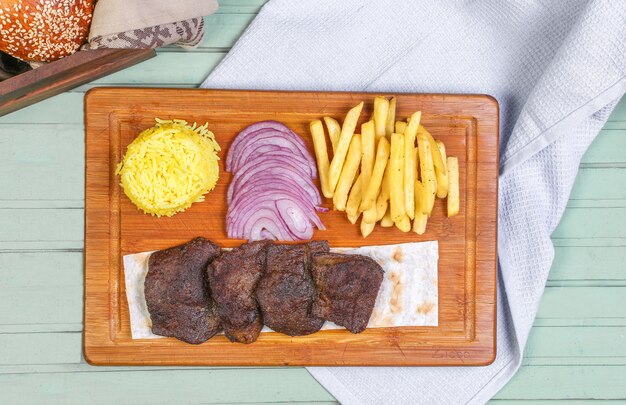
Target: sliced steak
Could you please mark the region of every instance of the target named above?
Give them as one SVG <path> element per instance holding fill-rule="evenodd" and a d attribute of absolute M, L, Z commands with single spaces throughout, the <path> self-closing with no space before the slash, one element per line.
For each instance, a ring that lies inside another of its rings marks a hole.
<path fill-rule="evenodd" d="M 359 333 L 365 330 L 370 318 L 383 278 L 384 273 L 380 265 L 370 258 L 359 255 L 347 255 L 335 253 L 322 253 L 313 255 L 311 272 L 317 289 L 317 297 L 313 303 L 312 314 L 348 329 L 353 333 Z"/>
<path fill-rule="evenodd" d="M 316 253 L 329 252 L 328 243 L 324 241 L 314 241 L 306 244 L 292 245 L 273 245 L 268 248 L 266 272 L 259 282 L 256 292 L 257 299 L 260 305 L 264 324 L 274 330 L 291 336 L 306 335 L 316 332 L 322 327 L 325 320 L 311 313 L 312 304 L 316 294 L 315 286 L 310 273 L 311 256 Z"/>
<path fill-rule="evenodd" d="M 267 248 L 272 243 L 269 241 L 260 241 L 244 244 L 228 252 L 224 252 L 208 266 L 207 270 L 212 299 L 214 300 L 226 337 L 233 342 L 250 343 L 256 341 L 263 326 L 261 315 L 257 303 L 255 292 L 258 282 L 264 272 Z"/>
<path fill-rule="evenodd" d="M 179 246 L 155 252 L 149 257 L 149 268 L 145 281 L 145 296 L 152 323 L 152 332 L 158 335 L 174 337 L 188 343 L 197 344 L 204 342 L 220 331 L 220 322 L 213 302 L 210 297 L 206 276 L 207 265 L 220 254 L 220 248 L 209 240 L 202 238 L 196 238 L 185 244 Z"/>

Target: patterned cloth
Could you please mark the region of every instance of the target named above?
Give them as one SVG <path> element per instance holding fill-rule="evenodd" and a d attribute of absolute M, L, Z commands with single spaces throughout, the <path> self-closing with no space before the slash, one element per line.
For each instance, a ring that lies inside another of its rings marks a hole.
<path fill-rule="evenodd" d="M 202 41 L 204 33 L 204 19 L 200 17 L 187 20 L 133 30 L 107 35 L 93 37 L 84 49 L 113 48 L 131 48 L 135 49 L 156 48 L 168 45 L 176 45 L 185 48 L 192 48 L 198 45 Z"/>
<path fill-rule="evenodd" d="M 215 13 L 219 6 L 217 0 L 200 0 L 99 0 L 96 5 L 90 30 L 88 42 L 83 49 L 112 48 L 155 48 L 170 45 L 175 45 L 187 48 L 195 47 L 201 43 L 204 35 L 204 24 L 203 17 Z"/>
<path fill-rule="evenodd" d="M 304 90 L 345 90 L 383 92 L 488 93 L 498 98 L 501 114 L 498 254 L 500 265 L 498 298 L 497 359 L 487 367 L 403 367 L 340 367 L 308 368 L 312 375 L 343 404 L 437 404 L 484 403 L 506 384 L 518 369 L 555 252 L 550 238 L 564 211 L 582 155 L 602 127 L 626 86 L 626 1 L 596 0 L 549 1 L 501 0 L 468 1 L 324 0 L 271 0 L 201 87 L 222 88 Z"/>

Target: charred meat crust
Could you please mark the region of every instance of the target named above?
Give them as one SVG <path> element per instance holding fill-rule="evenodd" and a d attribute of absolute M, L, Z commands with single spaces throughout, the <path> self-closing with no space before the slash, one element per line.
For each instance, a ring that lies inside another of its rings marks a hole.
<path fill-rule="evenodd" d="M 267 247 L 272 243 L 269 241 L 259 241 L 244 244 L 230 251 L 224 252 L 207 267 L 207 271 L 212 297 L 216 305 L 226 337 L 233 342 L 250 343 L 256 341 L 263 326 L 262 318 L 256 298 L 255 291 L 258 283 L 265 270 Z"/>
<path fill-rule="evenodd" d="M 174 337 L 191 344 L 198 344 L 203 343 L 221 330 L 219 318 L 209 292 L 205 271 L 208 264 L 220 254 L 220 247 L 205 238 L 196 238 L 185 244 L 153 253 L 149 259 L 149 268 L 144 284 L 146 301 L 152 322 L 152 332 L 158 335 Z"/>
<path fill-rule="evenodd" d="M 261 310 L 265 324 L 273 330 L 291 336 L 306 335 L 319 331 L 325 320 L 312 314 L 312 304 L 316 294 L 315 287 L 310 271 L 311 258 L 314 254 L 329 251 L 327 241 L 314 241 L 306 244 L 294 245 L 273 245 L 268 248 L 266 272 L 258 283 L 256 294 Z"/>
<path fill-rule="evenodd" d="M 270 241 L 258 241 L 245 244 L 223 253 L 215 243 L 203 238 L 195 238 L 186 244 L 152 253 L 145 282 L 145 297 L 152 321 L 152 332 L 158 335 L 173 337 L 192 344 L 203 343 L 223 329 L 227 338 L 233 342 L 250 343 L 256 341 L 264 324 L 275 331 L 292 336 L 306 335 L 319 331 L 326 319 L 359 334 L 367 327 L 383 278 L 384 271 L 375 261 L 365 256 L 330 253 L 327 241 L 314 241 L 303 244 L 275 244 Z"/>
<path fill-rule="evenodd" d="M 313 315 L 328 320 L 346 328 L 353 333 L 359 333 L 365 330 L 370 318 L 383 278 L 384 273 L 380 265 L 370 258 L 359 255 L 349 255 L 334 253 L 320 253 L 313 255 L 311 270 L 317 293 L 312 306 Z"/>

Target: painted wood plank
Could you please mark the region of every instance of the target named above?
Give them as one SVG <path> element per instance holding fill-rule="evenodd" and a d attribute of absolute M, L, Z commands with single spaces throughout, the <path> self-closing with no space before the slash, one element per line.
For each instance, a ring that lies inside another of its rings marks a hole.
<path fill-rule="evenodd" d="M 622 238 L 626 237 L 626 207 L 614 208 L 583 208 L 571 207 L 565 211 L 560 223 L 552 235 L 552 239 L 570 239 L 574 238 L 585 239 L 589 239 L 601 237 L 610 238 Z"/>
<path fill-rule="evenodd" d="M 137 371 L 86 373 L 82 372 L 62 373 L 8 374 L 0 376 L 4 398 L 11 403 L 23 397 L 25 391 L 34 402 L 61 403 L 151 403 L 156 399 L 161 403 L 167 403 L 185 398 L 185 403 L 251 403 L 317 401 L 332 401 L 332 397 L 322 388 L 302 369 L 240 369 L 200 370 L 187 370 Z M 500 399 L 613 399 L 626 397 L 626 389 L 623 380 L 626 366 L 522 366 L 518 374 L 495 398 Z"/>
<path fill-rule="evenodd" d="M 258 13 L 263 5 L 268 1 L 266 0 L 219 0 L 220 6 L 217 13 Z"/>
<path fill-rule="evenodd" d="M 537 318 L 543 321 L 544 326 L 547 322 L 554 320 L 579 320 L 583 325 L 586 320 L 593 318 L 602 318 L 608 326 L 614 321 L 621 322 L 626 316 L 626 287 L 547 287 L 542 298 L 537 314 Z"/>
<path fill-rule="evenodd" d="M 75 241 L 82 242 L 83 238 L 83 218 L 84 214 L 83 209 L 0 209 L 0 227 L 3 231 L 0 234 L 0 250 L 7 243 L 16 242 L 63 241 L 73 242 Z"/>
<path fill-rule="evenodd" d="M 0 312 L 0 332 L 33 331 L 33 332 L 58 331 L 62 325 L 62 330 L 82 331 L 82 305 L 83 261 L 82 253 L 51 252 L 45 253 L 0 253 L 0 308 L 8 309 Z M 5 349 L 0 343 L 0 353 L 4 353 Z M 7 310 L 13 308 L 19 310 Z"/>
<path fill-rule="evenodd" d="M 189 52 L 185 53 L 177 52 L 157 51 L 156 57 L 142 63 L 92 82 L 91 85 L 112 84 L 118 85 L 153 84 L 158 85 L 169 84 L 198 86 L 221 60 L 227 52 Z"/>
<path fill-rule="evenodd" d="M 0 365 L 0 374 L 21 374 L 44 373 L 76 373 L 80 372 L 84 373 L 123 372 L 142 370 L 140 371 L 155 371 L 196 370 L 213 370 L 236 369 L 255 369 L 264 370 L 281 369 L 295 370 L 303 367 L 208 367 L 197 367 L 169 366 L 165 367 L 153 366 L 144 366 L 140 368 L 133 366 L 105 367 L 97 367 L 87 364 L 84 359 L 77 363 L 39 364 Z"/>
<path fill-rule="evenodd" d="M 552 239 L 552 242 L 555 247 L 599 247 L 603 246 L 608 247 L 626 247 L 626 240 L 623 238 L 606 238 L 598 237 L 600 238 L 588 239 L 581 239 L 577 238 L 565 239 Z"/>
<path fill-rule="evenodd" d="M 610 117 L 609 118 L 609 122 L 614 121 L 626 121 L 626 98 L 622 97 L 622 98 L 617 104 Z"/>
<path fill-rule="evenodd" d="M 256 17 L 255 13 L 218 13 L 205 17 L 205 37 L 203 42 L 197 51 L 204 52 L 215 49 L 224 50 L 228 49 L 234 45 L 237 40 L 252 20 Z M 167 51 L 179 50 L 181 48 L 168 48 Z"/>
<path fill-rule="evenodd" d="M 531 331 L 524 355 L 523 364 L 530 365 L 553 365 L 574 364 L 578 365 L 587 364 L 605 365 L 609 364 L 618 365 L 626 365 L 626 327 L 587 327 L 576 326 L 572 327 L 534 327 Z"/>
<path fill-rule="evenodd" d="M 0 345 L 3 349 L 0 358 L 0 365 L 29 364 L 55 364 L 62 363 L 64 364 L 81 362 L 81 352 L 76 348 L 80 348 L 82 339 L 81 333 L 72 333 L 3 334 L 0 334 Z"/>
<path fill-rule="evenodd" d="M 609 130 L 626 130 L 626 120 L 619 120 L 617 121 L 609 121 L 605 124 L 604 129 Z"/>
<path fill-rule="evenodd" d="M 607 129 L 606 125 L 594 140 L 584 155 L 581 161 L 583 166 L 594 163 L 626 163 L 626 128 L 622 129 Z"/>
<path fill-rule="evenodd" d="M 606 400 L 584 399 L 549 400 L 519 399 L 493 399 L 488 402 L 489 405 L 611 405 L 624 404 L 626 401 L 619 399 Z"/>
<path fill-rule="evenodd" d="M 494 398 L 501 399 L 626 399 L 626 385 L 623 378 L 626 374 L 626 366 L 581 366 L 569 365 L 567 366 L 522 366 L 517 374 Z"/>
<path fill-rule="evenodd" d="M 63 404 L 156 404 L 179 403 L 184 398 L 184 404 L 221 404 L 252 403 L 333 401 L 333 397 L 328 393 L 303 369 L 232 369 L 210 370 L 205 369 L 144 371 L 106 372 L 103 368 L 102 372 L 92 373 L 79 372 L 71 373 L 0 374 L 0 384 L 3 388 L 2 396 L 7 403 L 15 403 L 24 399 L 24 393 L 28 393 L 28 398 L 32 403 Z"/>
<path fill-rule="evenodd" d="M 66 92 L 4 116 L 0 117 L 0 137 L 14 126 L 10 124 L 23 124 L 32 125 L 31 133 L 36 132 L 33 125 L 40 124 L 47 124 L 51 123 L 58 124 L 78 124 L 82 125 L 83 121 L 83 113 L 82 113 L 84 93 Z M 46 131 L 48 127 L 41 127 L 39 131 Z"/>
<path fill-rule="evenodd" d="M 84 196 L 84 132 L 81 126 L 75 125 L 55 124 L 51 125 L 32 125 L 2 126 L 0 133 L 0 177 L 4 186 L 0 188 L 0 200 L 9 200 L 16 201 L 15 208 L 20 208 L 19 200 L 82 200 Z M 7 213 L 0 212 L 0 218 Z"/>
<path fill-rule="evenodd" d="M 530 336 L 528 345 L 524 354 L 524 365 L 563 365 L 567 364 L 614 365 L 626 365 L 626 327 L 599 327 L 591 328 L 579 327 L 535 327 Z M 76 364 L 81 362 L 81 332 L 44 332 L 42 333 L 22 333 L 0 334 L 0 344 L 5 355 L 0 357 L 0 374 L 7 374 L 3 366 L 55 364 Z M 102 368 L 95 367 L 85 370 L 90 372 L 113 371 L 121 371 L 114 368 Z M 63 372 L 66 368 L 60 367 L 55 372 Z"/>
<path fill-rule="evenodd" d="M 585 167 L 580 169 L 570 196 L 569 205 L 575 200 L 592 200 L 596 201 L 617 200 L 626 200 L 626 182 L 623 180 L 626 179 L 626 167 L 598 168 L 593 168 Z"/>
<path fill-rule="evenodd" d="M 589 246 L 575 247 L 567 246 L 555 247 L 555 258 L 549 276 L 549 281 L 578 280 L 582 280 L 586 281 L 595 280 L 626 280 L 626 273 L 623 269 L 624 263 L 626 263 L 626 249 L 623 247 Z"/>

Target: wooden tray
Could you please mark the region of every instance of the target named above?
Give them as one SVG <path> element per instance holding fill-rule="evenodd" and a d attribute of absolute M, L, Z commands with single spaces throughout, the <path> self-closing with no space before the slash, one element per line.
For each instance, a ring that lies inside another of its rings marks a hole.
<path fill-rule="evenodd" d="M 86 149 L 85 270 L 84 356 L 91 365 L 325 365 L 334 366 L 357 365 L 486 365 L 495 359 L 497 187 L 498 163 L 498 104 L 492 97 L 481 95 L 445 95 L 397 94 L 397 117 L 405 119 L 417 109 L 423 112 L 422 121 L 435 137 L 445 141 L 448 155 L 459 157 L 461 193 L 460 215 L 450 219 L 445 216 L 444 200 L 437 200 L 426 234 L 403 233 L 394 228 L 377 228 L 369 238 L 363 239 L 342 213 L 332 211 L 321 215 L 328 231 L 316 231 L 314 239 L 327 239 L 332 246 L 359 246 L 433 240 L 439 240 L 439 326 L 370 329 L 356 335 L 344 330 L 323 331 L 307 336 L 294 338 L 276 333 L 265 333 L 252 345 L 230 343 L 222 335 L 196 347 L 174 339 L 132 340 L 130 330 L 122 261 L 123 255 L 175 246 L 197 236 L 204 236 L 225 247 L 236 246 L 243 241 L 227 239 L 225 229 L 225 194 L 231 175 L 222 170 L 217 187 L 204 202 L 195 204 L 187 211 L 170 218 L 156 218 L 140 213 L 121 191 L 114 170 L 128 144 L 144 129 L 154 124 L 154 118 L 177 118 L 200 123 L 208 122 L 222 148 L 222 159 L 235 135 L 250 123 L 271 119 L 283 122 L 305 139 L 312 151 L 308 127 L 309 121 L 329 115 L 342 120 L 348 109 L 362 100 L 366 101 L 362 117 L 370 117 L 374 95 L 365 93 L 277 92 L 164 89 L 100 88 L 89 91 L 85 99 Z"/>
<path fill-rule="evenodd" d="M 61 59 L 44 65 L 34 70 L 29 71 L 0 82 L 0 116 L 4 115 L 71 89 L 78 86 L 95 80 L 146 60 L 156 55 L 154 49 L 97 49 L 80 51 Z"/>

